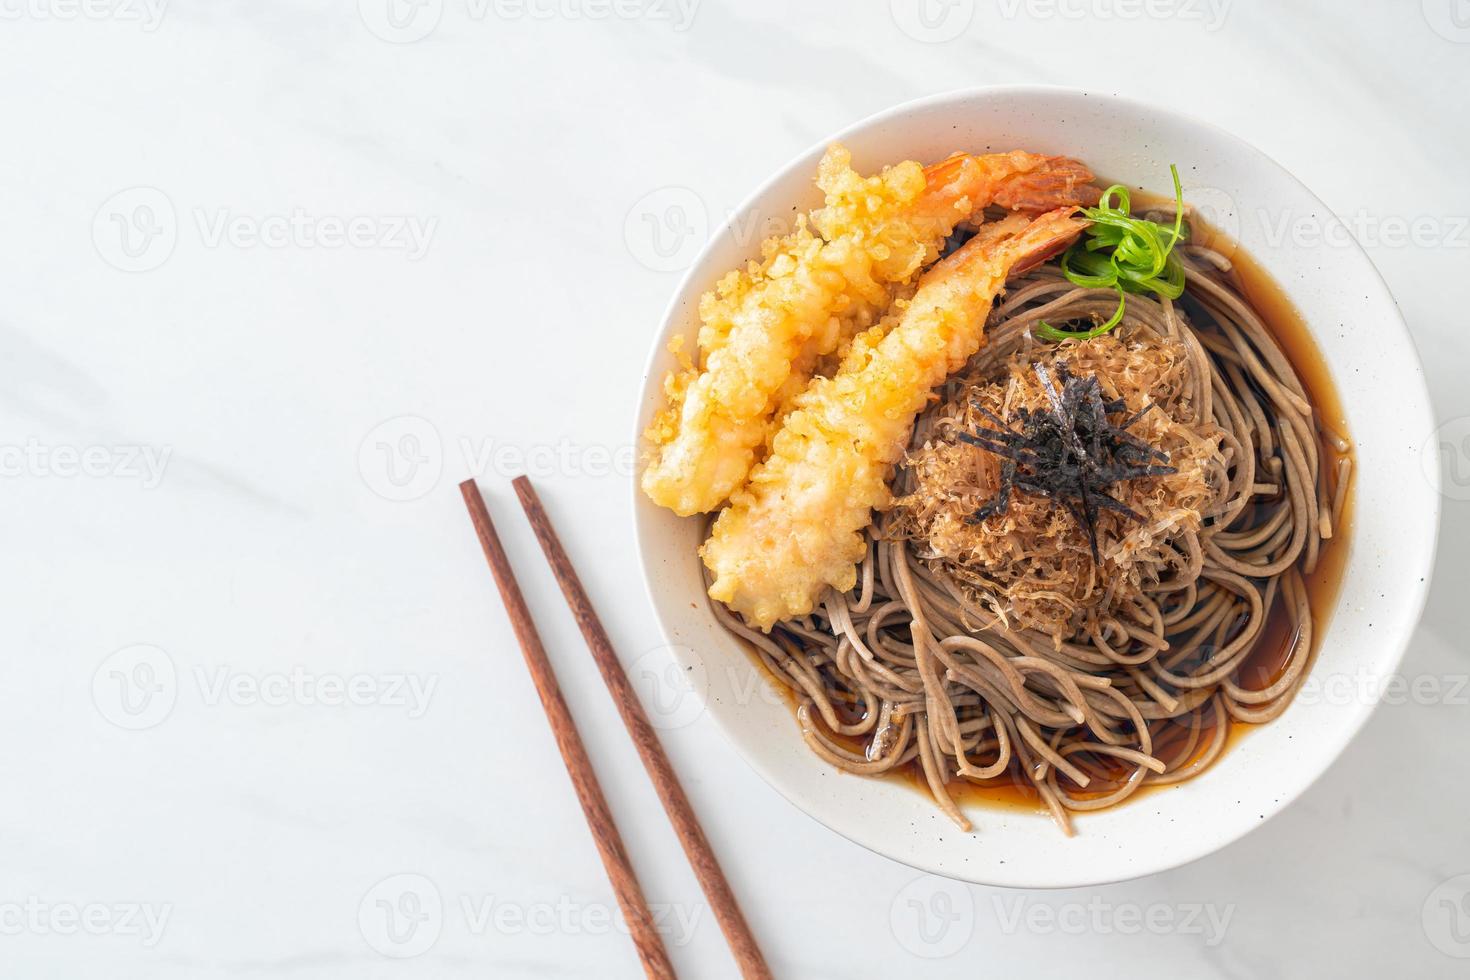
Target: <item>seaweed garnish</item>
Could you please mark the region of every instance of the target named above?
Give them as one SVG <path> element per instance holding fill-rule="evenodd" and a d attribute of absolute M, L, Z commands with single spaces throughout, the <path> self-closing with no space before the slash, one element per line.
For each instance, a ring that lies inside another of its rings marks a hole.
<path fill-rule="evenodd" d="M 1106 400 L 1096 376 L 1078 377 L 1064 363 L 1057 365 L 1056 380 L 1041 363 L 1033 366 L 1049 403 L 1046 409 L 1017 408 L 1014 423 L 1008 423 L 977 402 L 974 407 L 992 426 L 957 434 L 959 440 L 986 450 L 1003 459 L 999 491 L 965 520 L 973 524 L 1006 512 L 1016 490 L 1052 501 L 1065 509 L 1088 536 L 1094 562 L 1101 564 L 1096 525 L 1100 511 L 1111 511 L 1135 522 L 1144 518 L 1107 491 L 1118 483 L 1176 473 L 1168 455 L 1127 431 L 1156 406 L 1152 402 L 1116 423 L 1109 417 L 1127 414 L 1127 405 L 1122 399 Z"/>

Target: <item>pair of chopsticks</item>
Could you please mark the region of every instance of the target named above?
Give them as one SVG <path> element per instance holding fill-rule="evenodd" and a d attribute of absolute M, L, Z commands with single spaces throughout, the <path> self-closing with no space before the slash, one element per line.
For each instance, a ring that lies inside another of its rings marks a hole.
<path fill-rule="evenodd" d="M 589 599 L 530 481 L 524 475 L 513 480 L 514 489 L 595 661 L 729 945 L 743 977 L 769 980 L 771 975 L 677 777 Z M 460 489 L 568 772 L 648 978 L 675 978 L 663 941 L 653 926 L 643 893 L 507 557 L 474 479 L 461 482 Z"/>

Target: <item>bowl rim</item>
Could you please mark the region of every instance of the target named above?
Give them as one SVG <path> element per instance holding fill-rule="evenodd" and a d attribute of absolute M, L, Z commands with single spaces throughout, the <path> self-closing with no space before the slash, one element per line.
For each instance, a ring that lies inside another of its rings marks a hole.
<path fill-rule="evenodd" d="M 1237 145 L 1295 185 L 1323 214 L 1334 215 L 1334 211 L 1292 172 L 1254 144 L 1219 125 L 1183 111 L 1108 92 L 1052 84 L 1000 84 L 951 89 L 902 102 L 863 117 L 797 152 L 773 171 L 716 225 L 679 279 L 665 305 L 644 362 L 642 382 L 635 407 L 633 445 L 644 446 L 643 401 L 649 386 L 655 382 L 666 347 L 668 328 L 708 255 L 732 226 L 755 207 L 796 163 L 834 143 L 908 114 L 971 99 L 1059 95 L 1100 99 L 1127 109 L 1208 130 L 1220 139 Z M 1243 840 L 1306 793 L 1338 761 L 1378 707 L 1380 696 L 1355 704 L 1337 743 L 1321 765 L 1265 810 L 1262 818 L 1236 833 L 1218 835 L 1186 850 L 1182 856 L 1168 858 L 1123 874 L 1081 875 L 1066 882 L 1015 877 L 1003 882 L 967 877 L 924 860 L 900 857 L 809 810 L 757 754 L 747 751 L 741 739 L 698 690 L 702 717 L 708 718 L 735 752 L 762 780 L 799 812 L 842 837 L 890 861 L 940 877 L 995 887 L 1030 889 L 1058 889 L 1107 885 L 1181 868 Z M 1422 575 L 1405 590 L 1409 615 L 1399 635 L 1387 638 L 1388 655 L 1380 662 L 1385 677 L 1397 671 L 1423 616 L 1438 551 L 1443 502 L 1439 441 L 1432 438 L 1419 450 L 1429 456 L 1424 466 L 1432 503 Z M 1394 314 L 1378 327 L 1393 332 L 1386 340 L 1404 345 L 1418 374 L 1414 402 L 1395 411 L 1414 410 L 1425 433 L 1435 431 L 1433 408 L 1420 354 L 1389 285 L 1358 240 L 1349 235 L 1349 247 L 1373 273 L 1372 287 L 1386 299 Z M 653 510 L 640 504 L 641 462 L 628 481 L 636 550 L 645 595 L 666 643 L 676 650 L 679 645 L 662 612 L 649 570 L 651 561 L 645 542 L 648 516 Z M 1287 298 L 1293 298 L 1290 285 L 1277 281 Z"/>

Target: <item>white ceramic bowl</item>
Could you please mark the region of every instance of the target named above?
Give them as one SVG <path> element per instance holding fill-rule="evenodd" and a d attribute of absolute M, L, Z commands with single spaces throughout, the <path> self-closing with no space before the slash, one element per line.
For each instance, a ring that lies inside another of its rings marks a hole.
<path fill-rule="evenodd" d="M 1103 178 L 1168 192 L 1168 165 L 1179 164 L 1188 200 L 1204 209 L 1217 227 L 1232 233 L 1284 288 L 1315 333 L 1348 412 L 1359 463 L 1349 568 L 1314 671 L 1318 696 L 1299 697 L 1282 717 L 1241 739 L 1202 777 L 1076 820 L 1077 836 L 1065 839 L 1046 815 L 980 807 L 970 809 L 976 832 L 963 835 L 922 795 L 906 785 L 836 772 L 813 756 L 801 741 L 788 704 L 753 675 L 747 652 L 716 623 L 706 604 L 697 553 L 704 521 L 677 518 L 634 491 L 637 534 L 648 590 L 666 635 L 707 710 L 748 762 L 795 806 L 857 843 L 918 869 L 978 883 L 1028 887 L 1072 887 L 1127 879 L 1186 864 L 1239 838 L 1296 799 L 1334 760 L 1369 716 L 1385 679 L 1396 669 L 1423 606 L 1436 538 L 1440 492 L 1420 456 L 1434 425 L 1420 363 L 1394 300 L 1367 257 L 1310 191 L 1260 151 L 1212 125 L 1116 97 L 1055 88 L 1005 87 L 946 94 L 899 106 L 838 133 L 861 172 L 906 159 L 934 162 L 952 151 L 1025 150 L 1079 156 Z M 825 141 L 798 156 L 755 192 L 709 242 L 678 287 L 652 346 L 638 421 L 640 433 L 661 401 L 660 382 L 673 361 L 666 349 L 670 336 L 695 333 L 698 297 L 723 273 L 759 253 L 748 229 L 821 203 L 812 181 Z"/>

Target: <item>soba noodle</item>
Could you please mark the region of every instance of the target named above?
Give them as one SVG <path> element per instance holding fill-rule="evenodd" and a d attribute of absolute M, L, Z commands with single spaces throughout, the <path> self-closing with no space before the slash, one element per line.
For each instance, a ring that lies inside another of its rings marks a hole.
<path fill-rule="evenodd" d="M 1305 581 L 1341 518 L 1351 464 L 1346 440 L 1318 428 L 1308 393 L 1270 330 L 1228 279 L 1230 259 L 1198 244 L 1177 249 L 1187 275 L 1187 291 L 1179 302 L 1129 295 L 1120 335 L 1182 344 L 1187 354 L 1193 409 L 1218 430 L 1225 456 L 1213 506 L 1199 528 L 1175 536 L 1176 570 L 1094 628 L 1060 640 L 1005 618 L 956 581 L 917 542 L 894 534 L 895 513 L 878 515 L 854 590 L 828 596 L 815 614 L 779 624 L 769 635 L 749 628 L 719 603 L 711 603 L 720 621 L 751 644 L 772 675 L 795 694 L 800 732 L 814 754 L 838 769 L 871 777 L 916 766 L 938 806 L 966 831 L 971 826 L 950 793 L 953 780 L 983 781 L 1005 776 L 1030 785 L 1064 831 L 1071 834 L 1071 813 L 1110 807 L 1149 785 L 1178 782 L 1206 769 L 1222 753 L 1231 721 L 1265 723 L 1287 709 L 1312 665 L 1314 624 Z M 1114 291 L 1077 288 L 1051 262 L 1016 281 L 990 316 L 986 346 L 949 387 L 996 376 L 1010 357 L 1033 350 L 1032 330 L 1040 321 L 1063 322 L 1110 316 L 1117 302 Z M 1264 687 L 1249 686 L 1242 670 L 1278 603 L 1297 635 L 1288 659 Z M 913 449 L 933 435 L 933 409 L 915 426 Z M 899 470 L 895 493 L 911 490 L 912 472 Z"/>

